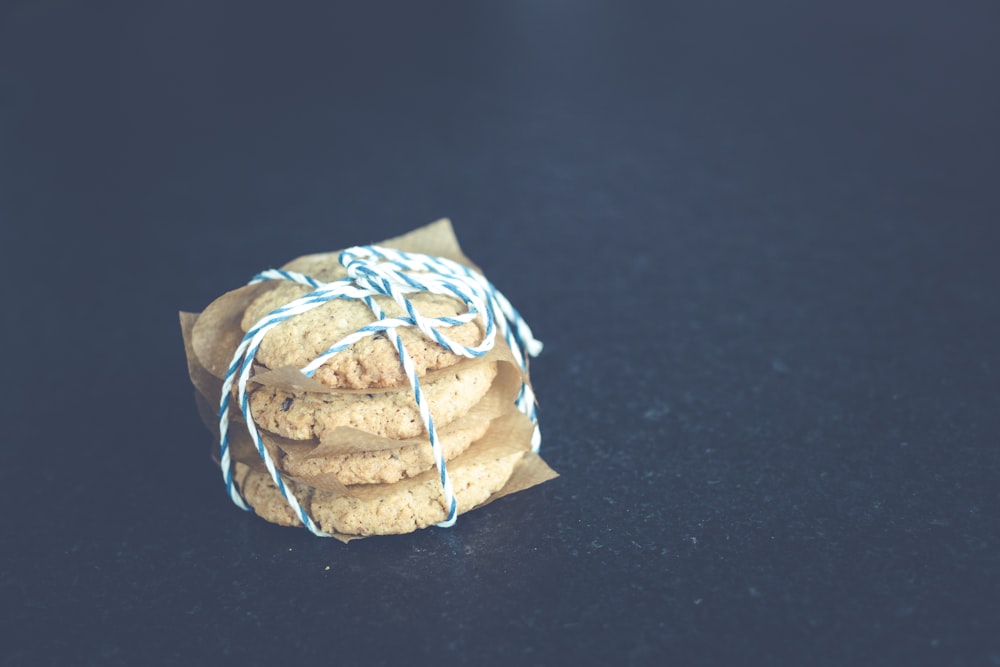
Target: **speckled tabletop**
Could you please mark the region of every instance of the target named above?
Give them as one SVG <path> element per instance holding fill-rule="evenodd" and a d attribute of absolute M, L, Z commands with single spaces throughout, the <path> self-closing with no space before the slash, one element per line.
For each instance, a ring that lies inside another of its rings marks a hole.
<path fill-rule="evenodd" d="M 1000 442 L 1000 284 L 997 182 L 1000 175 L 997 9 L 989 3 L 713 3 L 692 7 L 592 2 L 429 3 L 391 7 L 198 3 L 149 5 L 14 1 L 0 9 L 0 245 L 5 382 L 0 475 L 4 496 L 0 583 L 3 664 L 633 664 L 1000 664 Z M 451 217 L 465 249 L 519 308 L 547 347 L 532 367 L 544 437 L 542 452 L 561 477 L 460 518 L 456 527 L 342 544 L 263 522 L 232 507 L 209 455 L 212 441 L 195 414 L 176 317 L 292 256 L 383 239 L 444 216 Z"/>

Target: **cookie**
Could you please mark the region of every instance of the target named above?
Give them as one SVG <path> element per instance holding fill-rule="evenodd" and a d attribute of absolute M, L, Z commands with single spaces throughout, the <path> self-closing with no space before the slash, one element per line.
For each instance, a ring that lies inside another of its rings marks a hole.
<path fill-rule="evenodd" d="M 373 314 L 363 302 L 356 300 L 335 299 L 279 324 L 265 336 L 256 354 L 256 360 L 268 368 L 274 369 L 286 366 L 303 367 L 343 338 L 375 320 Z M 396 349 L 382 333 L 358 341 L 317 369 L 313 377 L 327 386 L 356 389 L 402 387 L 407 381 Z M 454 365 L 463 359 L 427 337 L 415 327 L 400 327 L 397 331 L 419 375 Z M 273 310 L 308 293 L 311 289 L 294 283 L 281 283 L 255 298 L 245 310 L 240 326 L 246 331 Z M 458 316 L 466 311 L 466 307 L 459 299 L 430 293 L 417 293 L 408 297 L 418 312 L 425 317 Z M 448 328 L 444 334 L 461 345 L 474 346 L 481 341 L 483 333 L 477 320 Z M 403 316 L 406 312 L 389 297 L 375 297 L 376 301 L 389 317 Z M 325 277 L 338 273 L 331 270 Z"/>
<path fill-rule="evenodd" d="M 249 402 L 255 422 L 262 428 L 287 438 L 299 440 L 320 439 L 335 427 L 346 426 L 391 439 L 403 439 L 418 436 L 426 431 L 410 386 L 396 391 L 373 393 L 342 392 L 296 394 L 270 386 L 260 386 L 250 395 Z M 440 428 L 465 414 L 487 393 L 497 373 L 496 363 L 481 363 L 465 367 L 422 385 L 423 394 L 436 426 Z"/>
<path fill-rule="evenodd" d="M 439 477 L 436 470 L 429 470 L 419 476 L 394 483 L 350 487 L 347 494 L 315 489 L 297 481 L 287 480 L 287 486 L 323 531 L 346 536 L 361 536 L 408 533 L 443 521 L 447 516 Z M 483 439 L 447 465 L 460 514 L 476 507 L 504 488 L 519 462 L 528 450 L 523 447 L 490 445 Z M 258 516 L 277 524 L 291 526 L 301 525 L 265 470 L 260 465 L 253 466 L 237 461 L 234 479 L 242 494 Z"/>
<path fill-rule="evenodd" d="M 293 476 L 304 477 L 333 473 L 341 483 L 347 485 L 391 483 L 423 473 L 434 466 L 434 458 L 429 441 L 421 441 L 392 449 L 373 450 L 333 456 L 312 458 L 287 454 L 281 457 L 278 464 L 283 471 Z M 458 421 L 439 432 L 439 441 L 445 460 L 451 460 L 463 452 L 474 442 L 484 435 L 490 424 L 489 420 Z"/>

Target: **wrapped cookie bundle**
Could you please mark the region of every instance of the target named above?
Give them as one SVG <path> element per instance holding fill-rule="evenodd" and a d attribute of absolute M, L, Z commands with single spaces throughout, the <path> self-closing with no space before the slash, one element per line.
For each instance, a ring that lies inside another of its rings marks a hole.
<path fill-rule="evenodd" d="M 538 455 L 539 433 L 525 355 L 536 355 L 542 347 L 517 313 L 462 253 L 446 219 L 374 246 L 301 257 L 276 270 L 262 272 L 245 286 L 217 298 L 200 314 L 180 313 L 190 373 L 202 417 L 219 438 L 217 459 L 233 502 L 281 525 L 303 525 L 316 534 L 347 540 L 370 535 L 404 533 L 432 525 L 451 526 L 459 514 L 556 476 Z"/>

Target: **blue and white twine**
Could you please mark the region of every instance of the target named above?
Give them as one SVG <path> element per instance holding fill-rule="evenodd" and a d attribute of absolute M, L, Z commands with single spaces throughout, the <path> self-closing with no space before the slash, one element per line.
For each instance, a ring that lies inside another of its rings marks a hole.
<path fill-rule="evenodd" d="M 493 348 L 497 331 L 502 335 L 522 370 L 528 370 L 524 352 L 533 357 L 541 353 L 542 343 L 534 338 L 528 325 L 510 303 L 483 275 L 449 259 L 399 251 L 378 246 L 363 246 L 346 249 L 337 258 L 347 271 L 347 277 L 331 282 L 323 282 L 299 273 L 281 270 L 268 270 L 257 275 L 248 284 L 272 280 L 284 280 L 311 287 L 311 292 L 272 311 L 249 329 L 238 346 L 223 381 L 219 413 L 220 435 L 220 464 L 230 498 L 239 508 L 250 510 L 235 484 L 229 445 L 229 408 L 232 385 L 237 382 L 237 397 L 247 430 L 271 478 L 290 507 L 306 528 L 317 536 L 330 536 L 319 528 L 287 487 L 265 446 L 252 417 L 246 389 L 255 356 L 263 339 L 269 331 L 282 322 L 335 299 L 362 300 L 373 313 L 374 321 L 339 340 L 299 370 L 309 378 L 329 359 L 363 338 L 383 333 L 395 348 L 410 385 L 428 435 L 448 514 L 438 526 L 447 527 L 454 525 L 459 510 L 434 422 L 423 394 L 416 369 L 397 332 L 400 326 L 413 326 L 451 352 L 469 358 L 482 357 Z M 458 298 L 466 305 L 467 311 L 453 317 L 423 317 L 406 295 L 426 292 Z M 448 328 L 461 325 L 480 318 L 485 328 L 482 342 L 470 347 L 453 341 L 444 333 Z M 515 404 L 534 424 L 531 446 L 536 453 L 540 445 L 534 394 L 527 382 L 522 382 Z M 389 318 L 375 301 L 374 296 L 390 296 L 403 310 L 406 315 Z"/>

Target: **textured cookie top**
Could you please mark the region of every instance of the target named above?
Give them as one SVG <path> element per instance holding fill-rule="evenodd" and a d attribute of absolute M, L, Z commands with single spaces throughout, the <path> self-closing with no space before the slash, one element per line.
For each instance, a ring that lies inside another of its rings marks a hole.
<path fill-rule="evenodd" d="M 262 342 L 256 356 L 259 362 L 272 369 L 288 366 L 303 367 L 338 341 L 374 320 L 373 314 L 363 301 L 336 299 L 283 322 L 270 331 Z M 333 357 L 316 371 L 313 378 L 331 387 L 359 389 L 403 386 L 407 382 L 396 349 L 383 335 L 378 334 L 360 341 Z M 464 358 L 446 350 L 414 327 L 401 327 L 397 330 L 420 375 L 451 366 Z M 273 310 L 308 293 L 309 288 L 293 283 L 282 283 L 251 301 L 243 316 L 241 326 L 246 331 Z M 408 297 L 418 312 L 427 317 L 455 316 L 465 312 L 465 305 L 451 297 L 428 293 L 417 293 Z M 446 329 L 446 335 L 462 345 L 473 346 L 481 341 L 482 333 L 478 321 Z M 386 297 L 375 297 L 376 301 L 389 317 L 404 316 L 405 312 L 393 300 Z M 337 277 L 335 272 L 324 272 L 322 279 L 327 280 Z"/>

